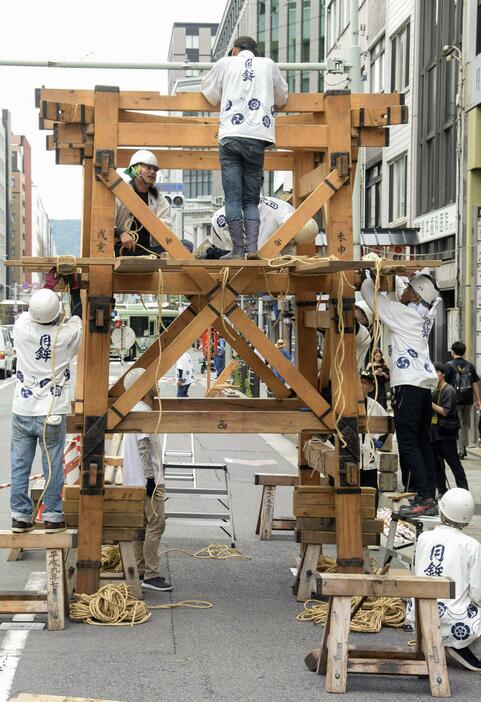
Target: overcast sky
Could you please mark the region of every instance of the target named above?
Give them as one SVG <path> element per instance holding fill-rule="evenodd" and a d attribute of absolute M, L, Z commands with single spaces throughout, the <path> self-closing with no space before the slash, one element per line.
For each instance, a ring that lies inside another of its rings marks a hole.
<path fill-rule="evenodd" d="M 33 0 L 24 0 L 18 4 L 14 2 L 2 3 L 2 40 L 0 44 L 0 57 L 4 59 L 26 59 L 59 61 L 156 62 L 166 61 L 173 22 L 220 22 L 227 0 L 178 0 L 171 2 L 164 0 L 141 2 L 129 0 L 81 0 L 77 3 L 53 0 L 46 4 Z M 13 133 L 26 135 L 32 147 L 33 181 L 39 187 L 48 215 L 52 218 L 81 218 L 81 190 L 80 167 L 55 165 L 55 152 L 47 152 L 45 148 L 45 132 L 38 130 L 38 112 L 35 107 L 34 92 L 36 87 L 92 89 L 96 84 L 117 85 L 122 90 L 149 90 L 167 93 L 167 71 L 155 71 L 37 68 L 0 67 L 0 108 L 7 108 L 11 113 Z"/>

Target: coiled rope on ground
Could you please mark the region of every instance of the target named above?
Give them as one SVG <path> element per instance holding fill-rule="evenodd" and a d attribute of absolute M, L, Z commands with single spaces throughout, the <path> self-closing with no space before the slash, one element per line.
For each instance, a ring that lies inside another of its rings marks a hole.
<path fill-rule="evenodd" d="M 400 598 L 392 597 L 379 597 L 377 598 L 368 598 L 363 604 L 361 608 L 355 615 L 351 621 L 350 627 L 351 631 L 366 633 L 378 633 L 383 626 L 398 628 L 403 627 L 406 611 L 406 602 Z M 328 604 L 317 600 L 309 600 L 304 603 L 304 610 L 297 615 L 296 619 L 302 622 L 309 621 L 315 624 L 324 624 L 327 616 Z M 317 570 L 322 573 L 331 573 L 337 571 L 336 560 L 321 554 L 318 561 Z M 353 597 L 351 604 L 351 611 L 355 609 L 361 598 Z M 373 559 L 372 564 L 377 567 L 377 563 Z"/>

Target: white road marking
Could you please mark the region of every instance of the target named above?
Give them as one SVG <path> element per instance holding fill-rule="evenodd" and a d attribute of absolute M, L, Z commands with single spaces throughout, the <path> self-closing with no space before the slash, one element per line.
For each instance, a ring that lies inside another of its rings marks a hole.
<path fill-rule="evenodd" d="M 8 702 L 16 671 L 29 634 L 29 630 L 16 630 L 14 631 L 8 631 L 3 640 L 0 650 L 0 702 Z M 32 572 L 25 586 L 25 590 L 38 589 L 45 586 L 45 572 Z M 36 615 L 15 615 L 12 621 L 33 621 Z"/>
<path fill-rule="evenodd" d="M 277 464 L 277 461 L 273 459 L 261 459 L 257 460 L 241 459 L 235 459 L 227 457 L 224 457 L 225 462 L 228 463 L 242 465 L 257 467 Z"/>
<path fill-rule="evenodd" d="M 13 380 L 10 380 L 0 384 L 0 391 L 10 386 L 15 383 L 16 383 L 16 379 L 11 379 Z"/>

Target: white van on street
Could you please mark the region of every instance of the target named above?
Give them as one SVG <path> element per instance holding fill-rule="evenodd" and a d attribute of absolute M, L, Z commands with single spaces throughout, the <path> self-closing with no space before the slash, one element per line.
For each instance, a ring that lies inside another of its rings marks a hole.
<path fill-rule="evenodd" d="M 12 372 L 15 370 L 14 353 L 14 349 L 9 330 L 4 326 L 0 326 L 0 379 L 4 379 L 12 376 Z"/>

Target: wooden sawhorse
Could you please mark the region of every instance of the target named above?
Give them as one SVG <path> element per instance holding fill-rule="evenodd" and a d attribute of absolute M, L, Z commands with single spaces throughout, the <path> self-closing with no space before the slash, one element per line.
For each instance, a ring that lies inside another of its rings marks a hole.
<path fill-rule="evenodd" d="M 68 550 L 76 547 L 77 532 L 73 530 L 56 533 L 48 533 L 43 530 L 39 530 L 21 534 L 4 531 L 0 531 L 0 548 L 17 549 L 46 549 L 46 591 L 0 591 L 0 613 L 47 613 L 49 630 L 60 630 L 64 629 L 65 616 L 68 612 L 68 603 L 66 583 L 65 560 L 65 554 Z"/>
<path fill-rule="evenodd" d="M 317 669 L 318 674 L 326 675 L 326 692 L 346 693 L 348 673 L 394 675 L 428 676 L 432 697 L 451 697 L 444 647 L 441 637 L 437 604 L 437 598 L 450 599 L 455 596 L 455 583 L 448 578 L 417 577 L 410 575 L 394 577 L 358 574 L 323 574 L 317 580 L 317 593 L 329 596 L 328 611 Z M 415 601 L 416 617 L 416 645 L 414 649 L 407 646 L 401 646 L 388 650 L 367 649 L 356 646 L 349 646 L 348 641 L 351 617 L 351 600 L 353 596 L 368 597 L 413 597 Z"/>
<path fill-rule="evenodd" d="M 274 519 L 274 512 L 276 492 L 276 488 L 282 486 L 296 486 L 298 479 L 298 474 L 279 474 L 259 473 L 255 475 L 255 485 L 263 485 L 263 490 L 255 534 L 259 534 L 260 540 L 271 540 L 273 530 L 293 530 L 295 527 L 295 517 Z"/>

